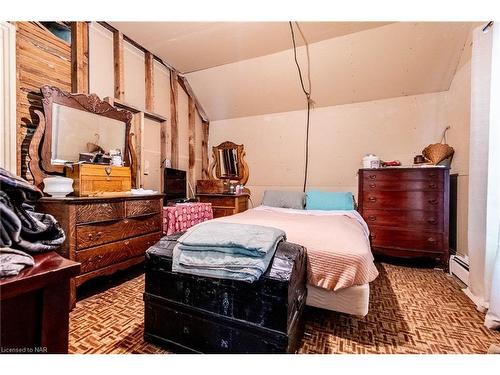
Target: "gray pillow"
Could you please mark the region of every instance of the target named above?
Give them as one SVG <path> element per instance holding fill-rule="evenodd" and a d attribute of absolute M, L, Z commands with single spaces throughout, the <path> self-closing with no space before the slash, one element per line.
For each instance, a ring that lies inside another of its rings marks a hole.
<path fill-rule="evenodd" d="M 265 190 L 262 204 L 268 206 L 284 208 L 300 209 L 304 209 L 306 196 L 304 192 L 286 191 L 279 191 Z"/>

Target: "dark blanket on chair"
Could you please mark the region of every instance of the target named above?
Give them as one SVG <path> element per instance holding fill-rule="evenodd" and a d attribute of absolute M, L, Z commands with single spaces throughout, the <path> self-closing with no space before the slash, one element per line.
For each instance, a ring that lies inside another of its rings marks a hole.
<path fill-rule="evenodd" d="M 54 217 L 50 215 L 35 212 L 32 206 L 27 203 L 37 200 L 43 196 L 42 192 L 35 186 L 3 169 L 0 167 L 0 246 L 10 248 L 16 249 L 30 253 L 35 253 L 51 251 L 56 249 L 63 244 L 65 237 L 64 232 Z M 0 269 L 0 276 L 2 276 L 2 269 Z"/>

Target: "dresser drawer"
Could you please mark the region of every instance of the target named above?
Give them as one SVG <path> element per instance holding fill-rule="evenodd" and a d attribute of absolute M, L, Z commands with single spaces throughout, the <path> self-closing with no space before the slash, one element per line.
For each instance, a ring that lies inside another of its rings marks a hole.
<path fill-rule="evenodd" d="M 447 170 L 435 168 L 428 168 L 424 169 L 416 168 L 414 169 L 390 169 L 384 170 L 374 169 L 373 171 L 367 170 L 362 171 L 363 182 L 366 183 L 372 181 L 398 181 L 409 180 L 413 181 L 418 180 L 431 181 L 441 185 L 444 179 L 444 172 Z"/>
<path fill-rule="evenodd" d="M 231 208 L 235 207 L 235 205 L 236 197 L 230 196 L 208 196 L 210 197 L 203 196 L 199 196 L 201 202 L 208 203 L 212 203 L 212 207 L 227 207 Z"/>
<path fill-rule="evenodd" d="M 438 233 L 419 231 L 392 229 L 382 228 L 372 226 L 370 229 L 371 233 L 370 235 L 372 247 L 395 248 L 422 251 L 434 252 L 439 253 L 443 251 L 443 235 Z"/>
<path fill-rule="evenodd" d="M 100 222 L 105 221 L 116 220 L 124 218 L 125 211 L 124 208 L 124 202 L 112 202 L 110 203 L 98 203 L 80 204 L 76 205 L 76 222 L 79 223 Z"/>
<path fill-rule="evenodd" d="M 148 215 L 160 212 L 162 207 L 161 201 L 157 199 L 153 200 L 131 200 L 126 202 L 126 217 L 130 218 L 131 217 L 141 216 Z"/>
<path fill-rule="evenodd" d="M 131 218 L 125 219 L 113 222 L 103 223 L 95 223 L 79 225 L 76 227 L 77 245 L 77 250 L 112 242 L 153 232 L 160 231 L 161 227 L 161 215 L 147 216 L 149 217 Z"/>
<path fill-rule="evenodd" d="M 231 208 L 224 208 L 212 207 L 213 215 L 214 218 L 217 218 L 226 216 L 230 216 L 234 214 L 234 210 Z"/>
<path fill-rule="evenodd" d="M 365 192 L 376 191 L 444 191 L 444 184 L 436 181 L 428 180 L 369 180 L 365 177 L 364 182 L 363 180 Z"/>
<path fill-rule="evenodd" d="M 422 210 L 437 211 L 442 210 L 443 198 L 443 194 L 438 192 L 424 191 L 395 191 L 389 192 L 381 191 L 373 192 L 367 191 L 363 196 L 363 211 L 370 209 L 390 209 L 413 210 Z"/>
<path fill-rule="evenodd" d="M 146 250 L 160 239 L 162 233 L 158 232 L 134 238 L 120 241 L 83 250 L 76 252 L 75 260 L 81 263 L 81 273 L 85 273 L 88 272 L 138 256 L 144 255 Z"/>
<path fill-rule="evenodd" d="M 438 211 L 408 210 L 394 210 L 390 211 L 373 209 L 367 209 L 363 211 L 363 217 L 370 227 L 373 225 L 394 227 L 427 230 L 439 232 L 443 231 L 443 219 Z"/>

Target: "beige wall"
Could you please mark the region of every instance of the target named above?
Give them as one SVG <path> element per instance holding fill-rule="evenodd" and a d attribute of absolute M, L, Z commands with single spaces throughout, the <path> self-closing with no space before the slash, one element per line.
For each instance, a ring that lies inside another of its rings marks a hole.
<path fill-rule="evenodd" d="M 124 102 L 139 108 L 145 108 L 145 56 L 144 52 L 135 47 L 131 44 L 124 41 Z"/>
<path fill-rule="evenodd" d="M 311 116 L 309 172 L 308 187 L 326 190 L 350 191 L 357 195 L 357 171 L 361 164 L 361 158 L 367 153 L 374 153 L 384 160 L 399 160 L 404 164 L 412 164 L 413 156 L 420 153 L 427 144 L 439 142 L 444 128 L 449 125 L 447 141 L 455 150 L 451 173 L 458 173 L 458 253 L 467 254 L 467 226 L 469 147 L 471 32 L 461 53 L 459 62 L 448 90 L 434 93 L 318 108 L 313 110 Z M 248 186 L 251 190 L 254 205 L 260 204 L 265 189 L 301 190 L 304 176 L 304 148 L 306 112 L 302 110 L 214 121 L 210 123 L 209 148 L 227 140 L 245 145 L 250 172 Z"/>
<path fill-rule="evenodd" d="M 447 122 L 445 107 L 445 93 L 428 94 L 314 109 L 311 114 L 309 174 L 308 187 L 327 190 L 350 191 L 357 195 L 357 171 L 361 166 L 361 158 L 368 153 L 374 153 L 385 160 L 399 160 L 405 164 L 412 163 L 413 156 L 420 153 L 425 146 L 438 141 L 442 130 Z M 227 140 L 244 144 L 250 171 L 250 177 L 247 185 L 251 189 L 254 204 L 260 204 L 264 189 L 302 190 L 304 174 L 304 146 L 306 111 L 289 112 L 210 122 L 209 147 Z"/>
<path fill-rule="evenodd" d="M 151 119 L 145 118 L 143 132 L 143 154 L 141 164 L 142 162 L 141 170 L 143 174 L 142 179 L 143 189 L 152 189 L 157 191 L 161 191 L 161 174 L 160 145 L 160 123 Z"/>
<path fill-rule="evenodd" d="M 114 78 L 113 45 L 113 33 L 95 22 L 92 22 L 89 27 L 89 91 L 98 95 L 101 99 L 107 97 L 114 98 Z"/>
<path fill-rule="evenodd" d="M 447 141 L 455 150 L 452 166 L 452 172 L 458 174 L 457 210 L 457 252 L 463 255 L 468 255 L 468 210 L 469 166 L 469 146 L 471 95 L 471 57 L 472 33 L 471 33 L 462 53 L 461 59 L 453 80 L 449 89 L 445 96 L 448 122 L 451 128 L 448 132 Z"/>
<path fill-rule="evenodd" d="M 89 69 L 90 91 L 98 94 L 101 98 L 114 96 L 113 38 L 113 33 L 95 22 L 90 24 L 89 45 Z M 140 161 L 141 169 L 141 183 L 144 188 L 162 190 L 161 182 L 160 137 L 160 122 L 145 117 L 142 124 L 142 157 Z M 141 110 L 145 110 L 145 53 L 128 42 L 124 42 L 124 82 L 125 88 L 124 103 L 131 105 Z M 170 70 L 156 60 L 153 63 L 154 87 L 153 112 L 167 118 L 167 129 L 170 129 L 171 106 L 170 101 Z M 189 163 L 188 95 L 183 89 L 179 86 L 178 113 L 179 153 L 179 168 L 188 171 Z M 201 178 L 201 119 L 196 111 L 195 164 L 195 179 Z M 167 157 L 171 157 L 171 144 L 170 131 L 168 131 L 165 145 Z"/>

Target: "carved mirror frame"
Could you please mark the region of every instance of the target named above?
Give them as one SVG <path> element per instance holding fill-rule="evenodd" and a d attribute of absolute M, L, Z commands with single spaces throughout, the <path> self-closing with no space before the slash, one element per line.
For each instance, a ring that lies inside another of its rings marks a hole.
<path fill-rule="evenodd" d="M 209 170 L 211 179 L 226 179 L 234 181 L 238 181 L 244 185 L 247 183 L 249 176 L 249 171 L 247 163 L 244 159 L 245 153 L 243 144 L 239 145 L 229 141 L 227 141 L 222 143 L 217 146 L 212 146 L 212 161 Z M 237 149 L 238 165 L 238 169 L 240 172 L 240 179 L 227 178 L 221 177 L 219 164 L 220 162 L 218 150 L 222 149 Z"/>
<path fill-rule="evenodd" d="M 33 176 L 35 185 L 40 186 L 44 178 L 48 175 L 63 175 L 65 166 L 60 164 L 52 164 L 52 104 L 57 104 L 89 112 L 126 123 L 126 131 L 124 155 L 124 165 L 130 167 L 131 173 L 132 184 L 135 183 L 137 160 L 133 149 L 132 142 L 131 123 L 133 115 L 130 111 L 115 108 L 107 102 L 102 100 L 95 94 L 75 94 L 66 92 L 56 87 L 52 86 L 44 85 L 41 89 L 44 113 L 38 110 L 33 111 L 39 116 L 39 124 L 33 136 L 29 149 L 30 162 L 29 163 L 29 169 Z"/>

